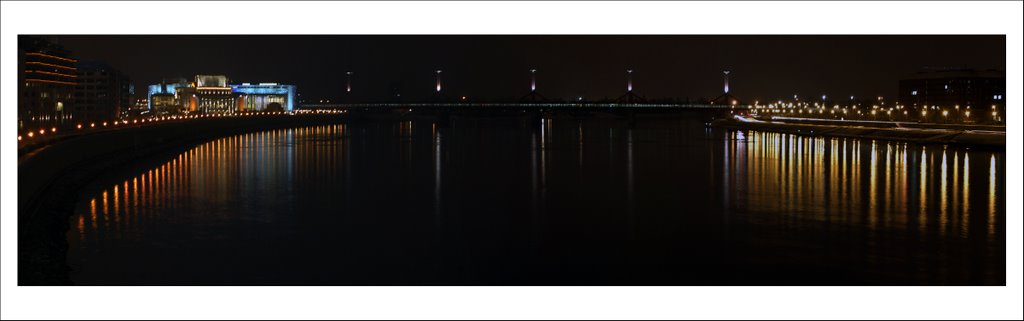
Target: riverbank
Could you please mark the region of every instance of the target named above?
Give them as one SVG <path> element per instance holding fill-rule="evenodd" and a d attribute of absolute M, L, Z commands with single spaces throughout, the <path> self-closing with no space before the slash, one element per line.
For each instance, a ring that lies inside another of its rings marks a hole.
<path fill-rule="evenodd" d="M 714 127 L 732 129 L 768 131 L 807 136 L 825 136 L 910 142 L 922 144 L 944 144 L 993 149 L 1005 149 L 1006 137 L 1005 131 L 989 130 L 993 128 L 975 129 L 951 128 L 922 128 L 922 126 L 904 126 L 895 123 L 885 124 L 862 124 L 848 125 L 830 124 L 819 122 L 805 122 L 798 120 L 761 120 L 739 116 L 727 118 L 717 119 L 710 124 Z"/>
<path fill-rule="evenodd" d="M 202 142 L 221 137 L 262 130 L 326 124 L 340 122 L 343 116 L 336 114 L 301 115 L 197 120 L 170 123 L 131 129 L 105 131 L 68 138 L 39 148 L 19 156 L 18 175 L 18 213 L 19 285 L 55 285 L 70 284 L 66 262 L 67 243 L 65 234 L 69 226 L 68 219 L 77 201 L 77 191 L 106 172 L 142 159 L 177 153 Z"/>

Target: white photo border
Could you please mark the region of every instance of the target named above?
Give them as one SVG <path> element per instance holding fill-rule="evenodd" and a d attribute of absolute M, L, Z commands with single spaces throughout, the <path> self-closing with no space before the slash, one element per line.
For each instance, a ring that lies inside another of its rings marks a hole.
<path fill-rule="evenodd" d="M 2 2 L 2 39 L 2 94 L 0 103 L 2 167 L 0 302 L 3 318 L 49 319 L 204 318 L 305 318 L 426 319 L 511 318 L 597 319 L 628 318 L 668 319 L 675 318 L 730 319 L 763 318 L 812 319 L 824 318 L 907 319 L 919 318 L 1018 319 L 1022 318 L 1021 228 L 1021 88 L 1022 2 L 800 2 L 583 2 L 579 1 L 557 2 L 233 2 Z M 1007 83 L 1007 287 L 993 287 L 17 287 L 17 265 L 16 46 L 18 34 L 1006 34 Z M 282 24 L 266 25 L 244 23 L 243 18 L 269 12 L 283 18 Z"/>

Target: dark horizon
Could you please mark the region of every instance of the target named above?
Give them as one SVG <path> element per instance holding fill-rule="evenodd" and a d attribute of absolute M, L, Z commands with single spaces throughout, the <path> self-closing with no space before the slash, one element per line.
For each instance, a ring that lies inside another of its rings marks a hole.
<path fill-rule="evenodd" d="M 68 49 L 79 60 L 104 62 L 130 76 L 138 92 L 164 78 L 189 77 L 196 74 L 225 74 L 234 82 L 277 82 L 297 85 L 304 100 L 343 99 L 346 71 L 353 71 L 353 98 L 361 100 L 389 100 L 398 91 L 404 100 L 423 100 L 433 96 L 434 70 L 443 69 L 443 92 L 450 97 L 467 96 L 471 101 L 516 99 L 529 92 L 529 69 L 537 68 L 538 92 L 552 99 L 570 99 L 581 96 L 586 100 L 614 99 L 625 92 L 625 69 L 634 69 L 634 92 L 650 99 L 697 99 L 714 97 L 722 93 L 722 70 L 731 70 L 731 93 L 743 100 L 772 100 L 792 97 L 847 96 L 896 96 L 898 81 L 926 68 L 956 68 L 1005 71 L 1005 35 L 851 35 L 835 36 L 803 35 L 407 35 L 64 35 L 47 37 Z"/>

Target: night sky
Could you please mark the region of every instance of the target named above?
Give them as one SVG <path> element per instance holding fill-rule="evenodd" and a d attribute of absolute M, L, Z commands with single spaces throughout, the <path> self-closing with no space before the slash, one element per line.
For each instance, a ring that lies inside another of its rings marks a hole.
<path fill-rule="evenodd" d="M 1005 70 L 1005 36 L 991 36 L 531 36 L 308 36 L 304 35 L 180 36 L 94 36 L 52 36 L 79 59 L 105 61 L 130 76 L 138 89 L 169 77 L 190 77 L 195 74 L 227 74 L 232 82 L 272 82 L 296 84 L 304 100 L 341 99 L 345 83 L 345 71 L 353 71 L 354 96 L 363 100 L 383 100 L 399 91 L 405 101 L 429 98 L 434 90 L 434 70 L 443 69 L 444 90 L 450 97 L 467 96 L 474 100 L 516 99 L 528 93 L 529 69 L 538 68 L 538 92 L 550 98 L 565 99 L 582 96 L 589 100 L 618 97 L 625 92 L 625 69 L 633 68 L 635 92 L 648 98 L 713 98 L 722 92 L 722 69 L 732 70 L 731 93 L 743 100 L 771 100 L 793 96 L 818 97 L 822 94 L 841 96 L 896 96 L 898 80 L 925 68 L 964 68 Z"/>

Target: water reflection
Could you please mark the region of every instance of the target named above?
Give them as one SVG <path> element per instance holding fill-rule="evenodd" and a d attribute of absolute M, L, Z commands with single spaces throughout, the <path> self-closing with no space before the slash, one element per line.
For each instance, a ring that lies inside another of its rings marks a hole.
<path fill-rule="evenodd" d="M 212 140 L 148 167 L 112 176 L 85 191 L 68 233 L 73 279 L 82 284 L 848 284 L 987 284 L 1002 282 L 1004 163 L 1004 153 L 880 141 L 800 136 L 768 132 L 710 130 L 683 120 L 627 126 L 621 123 L 543 118 L 539 122 L 476 121 L 443 128 L 431 120 L 332 125 L 264 131 Z"/>
<path fill-rule="evenodd" d="M 723 190 L 727 194 L 743 192 L 735 197 L 745 202 L 727 202 L 741 205 L 754 212 L 785 213 L 792 217 L 818 220 L 832 218 L 857 224 L 865 224 L 872 229 L 910 229 L 913 223 L 919 231 L 944 235 L 956 227 L 959 238 L 968 238 L 979 231 L 972 229 L 971 185 L 973 179 L 970 158 L 976 154 L 989 154 L 989 174 L 986 178 L 988 207 L 983 223 L 987 230 L 981 233 L 993 234 L 999 196 L 996 186 L 1000 184 L 996 171 L 1001 154 L 943 148 L 937 149 L 910 146 L 906 143 L 878 141 L 864 142 L 869 148 L 860 148 L 861 141 L 851 139 L 806 137 L 775 133 L 749 132 L 742 138 L 735 132 L 729 135 L 735 139 L 726 141 Z M 937 157 L 941 160 L 937 168 L 928 165 Z M 930 221 L 938 222 L 938 227 L 928 227 Z M 905 219 L 916 213 L 916 222 Z M 861 203 L 862 197 L 868 198 L 866 204 Z M 737 183 L 730 175 L 740 177 Z M 911 163 L 919 169 L 912 171 Z M 916 195 L 907 193 L 916 189 Z"/>
<path fill-rule="evenodd" d="M 441 134 L 438 130 L 436 122 L 431 127 L 433 146 L 434 180 L 434 205 L 435 223 L 440 225 L 441 219 L 441 204 L 442 182 L 442 139 Z"/>
<path fill-rule="evenodd" d="M 121 238 L 147 224 L 158 222 L 172 223 L 184 217 L 162 217 L 187 205 L 215 206 L 246 192 L 255 192 L 255 199 L 246 199 L 248 206 L 258 206 L 260 199 L 272 199 L 288 197 L 289 183 L 297 171 L 289 157 L 294 157 L 295 145 L 293 139 L 296 132 L 310 134 L 314 131 L 319 135 L 337 135 L 343 125 L 329 127 L 307 128 L 261 132 L 219 139 L 198 146 L 182 153 L 162 164 L 144 171 L 138 175 L 110 185 L 89 200 L 87 208 L 76 216 L 78 237 L 85 242 L 105 238 Z M 314 144 L 304 144 L 305 152 L 316 155 L 319 162 L 337 162 L 327 150 Z M 321 175 L 328 167 L 316 164 L 301 170 L 300 175 Z M 225 214 L 229 212 L 210 210 L 211 213 Z"/>
<path fill-rule="evenodd" d="M 998 196 L 996 192 L 997 173 L 996 160 L 996 156 L 992 155 L 990 158 L 989 172 L 990 174 L 989 178 L 988 201 L 988 217 L 987 231 L 990 238 L 995 234 L 997 203 Z"/>

